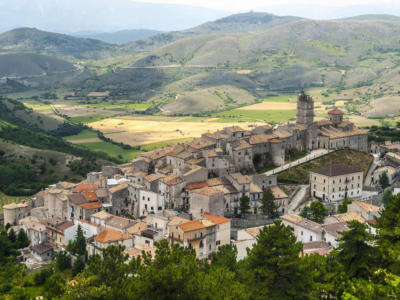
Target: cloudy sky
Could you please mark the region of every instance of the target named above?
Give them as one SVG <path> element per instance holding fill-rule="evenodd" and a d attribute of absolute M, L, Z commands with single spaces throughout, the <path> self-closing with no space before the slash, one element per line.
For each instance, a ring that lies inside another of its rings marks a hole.
<path fill-rule="evenodd" d="M 175 4 L 181 4 L 204 7 L 233 12 L 241 12 L 253 10 L 260 11 L 266 11 L 278 14 L 288 14 L 308 17 L 321 18 L 333 18 L 344 15 L 380 13 L 394 14 L 400 12 L 400 0 L 133 0 L 131 1 L 168 3 Z"/>

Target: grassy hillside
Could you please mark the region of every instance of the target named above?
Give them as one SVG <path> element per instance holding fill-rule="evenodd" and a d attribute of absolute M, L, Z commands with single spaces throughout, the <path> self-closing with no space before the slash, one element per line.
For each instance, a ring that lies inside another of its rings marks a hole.
<path fill-rule="evenodd" d="M 148 38 L 157 34 L 162 34 L 161 31 L 146 29 L 133 29 L 129 30 L 123 30 L 114 32 L 92 33 L 86 33 L 80 34 L 82 33 L 73 34 L 77 37 L 94 39 L 102 41 L 106 43 L 113 44 L 125 44 L 131 42 Z"/>
<path fill-rule="evenodd" d="M 187 30 L 181 31 L 169 32 L 156 35 L 146 39 L 133 42 L 121 47 L 124 51 L 132 51 L 136 52 L 149 51 L 156 49 L 170 43 L 184 38 L 207 34 L 220 34 L 246 32 L 262 32 L 274 27 L 300 19 L 301 18 L 286 16 L 282 17 L 266 13 L 248 12 L 250 13 L 237 14 L 216 20 L 212 22 L 208 22 L 199 26 Z"/>
<path fill-rule="evenodd" d="M 23 51 L 44 52 L 57 55 L 69 56 L 80 59 L 87 58 L 97 58 L 109 56 L 111 51 L 114 49 L 112 45 L 96 40 L 92 39 L 78 38 L 67 35 L 43 31 L 33 28 L 19 28 L 0 34 L 0 50 L 9 52 L 12 51 Z"/>
<path fill-rule="evenodd" d="M 362 152 L 351 150 L 338 150 L 322 157 L 296 167 L 278 174 L 278 181 L 303 184 L 308 183 L 309 179 L 309 173 L 311 170 L 323 167 L 334 164 L 343 164 L 355 167 L 363 171 L 365 176 L 371 163 L 373 158 L 370 154 Z"/>

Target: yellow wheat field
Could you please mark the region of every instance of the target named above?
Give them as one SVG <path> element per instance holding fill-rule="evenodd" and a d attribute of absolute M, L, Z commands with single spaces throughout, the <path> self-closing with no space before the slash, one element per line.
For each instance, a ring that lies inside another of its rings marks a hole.
<path fill-rule="evenodd" d="M 276 102 L 263 102 L 255 104 L 254 104 L 238 108 L 240 110 L 295 110 L 296 108 L 296 103 Z"/>
<path fill-rule="evenodd" d="M 145 144 L 190 137 L 198 137 L 207 132 L 213 132 L 221 129 L 225 127 L 237 125 L 245 129 L 250 129 L 257 125 L 261 125 L 262 123 L 247 122 L 227 123 L 199 122 L 160 121 L 144 120 L 132 120 L 120 118 L 110 118 L 88 124 L 93 128 L 101 131 L 108 137 L 116 141 L 125 143 L 133 146 L 138 145 Z"/>

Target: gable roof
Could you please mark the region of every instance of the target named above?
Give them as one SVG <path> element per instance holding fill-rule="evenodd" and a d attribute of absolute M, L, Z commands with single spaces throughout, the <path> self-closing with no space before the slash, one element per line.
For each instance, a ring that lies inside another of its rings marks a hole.
<path fill-rule="evenodd" d="M 125 234 L 115 230 L 109 228 L 105 228 L 102 232 L 94 237 L 94 240 L 99 242 L 102 243 L 116 242 L 125 240 L 132 239 L 132 236 Z"/>
<path fill-rule="evenodd" d="M 192 190 L 199 189 L 204 187 L 208 187 L 209 186 L 207 182 L 203 181 L 204 182 L 197 182 L 191 183 L 185 186 L 186 190 Z"/>
<path fill-rule="evenodd" d="M 231 222 L 231 219 L 219 216 L 215 216 L 210 214 L 204 213 L 202 213 L 202 216 L 207 219 L 211 221 L 215 224 L 221 224 L 229 222 Z"/>
<path fill-rule="evenodd" d="M 346 231 L 350 230 L 350 229 L 347 224 L 347 222 L 336 222 L 338 223 L 325 224 L 324 227 L 325 231 L 330 234 L 338 238 L 341 237 L 340 231 L 341 232 Z"/>
<path fill-rule="evenodd" d="M 280 186 L 271 186 L 270 188 L 275 199 L 281 199 L 288 198 L 288 195 L 280 188 L 278 187 Z"/>
<path fill-rule="evenodd" d="M 110 218 L 114 216 L 111 214 L 110 214 L 104 210 L 101 211 L 91 215 L 91 217 L 93 217 L 98 219 L 105 220 Z"/>
<path fill-rule="evenodd" d="M 78 205 L 88 202 L 84 195 L 79 193 L 73 193 L 75 194 L 71 194 L 67 195 L 67 196 L 69 200 L 70 201 L 75 204 Z"/>
<path fill-rule="evenodd" d="M 86 202 L 88 203 L 83 203 L 79 205 L 81 207 L 86 210 L 91 210 L 95 209 L 102 208 L 102 204 L 99 202 Z"/>
<path fill-rule="evenodd" d="M 187 222 L 177 225 L 185 232 L 187 232 L 202 229 L 206 228 L 200 220 L 195 220 Z"/>
<path fill-rule="evenodd" d="M 70 221 L 66 221 L 61 224 L 57 226 L 56 225 L 56 229 L 63 232 L 64 230 L 73 226 L 74 226 L 74 223 Z"/>
<path fill-rule="evenodd" d="M 368 204 L 368 203 L 355 200 L 351 202 L 357 205 L 362 209 L 365 211 L 370 212 L 375 211 L 373 212 L 378 212 L 380 209 L 380 207 L 370 204 Z"/>
<path fill-rule="evenodd" d="M 346 212 L 348 213 L 344 213 L 331 216 L 332 217 L 336 218 L 338 221 L 339 222 L 344 222 L 357 221 L 362 223 L 366 221 L 365 220 L 358 212 Z"/>
<path fill-rule="evenodd" d="M 341 164 L 337 164 L 335 165 L 331 165 L 316 169 L 312 170 L 311 172 L 331 177 L 333 176 L 337 176 L 355 173 L 359 172 L 363 172 L 362 171 L 355 167 Z"/>
<path fill-rule="evenodd" d="M 110 226 L 121 229 L 124 229 L 130 226 L 134 223 L 134 220 L 129 219 L 117 216 L 113 216 L 113 217 L 109 219 L 105 222 L 106 226 Z"/>
<path fill-rule="evenodd" d="M 321 224 L 315 222 L 302 217 L 298 215 L 293 214 L 289 214 L 287 215 L 281 216 L 281 219 L 287 221 L 296 225 L 304 228 L 314 232 L 319 232 L 319 233 L 323 231 L 323 228 Z"/>
<path fill-rule="evenodd" d="M 190 192 L 193 193 L 198 194 L 206 196 L 213 196 L 223 194 L 223 192 L 217 189 L 210 187 L 204 187 L 199 189 L 193 190 Z"/>
<path fill-rule="evenodd" d="M 73 190 L 74 193 L 78 193 L 88 191 L 93 191 L 97 189 L 98 187 L 98 185 L 97 184 L 93 184 L 81 183 L 82 184 L 78 184 Z"/>

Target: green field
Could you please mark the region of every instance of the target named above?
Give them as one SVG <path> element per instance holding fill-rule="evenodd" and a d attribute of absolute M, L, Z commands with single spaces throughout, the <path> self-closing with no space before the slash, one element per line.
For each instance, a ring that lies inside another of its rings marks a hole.
<path fill-rule="evenodd" d="M 187 138 L 177 139 L 162 141 L 163 142 L 153 143 L 149 144 L 141 145 L 141 150 L 145 151 L 149 151 L 164 147 L 168 146 L 169 145 L 174 145 L 180 143 L 187 142 L 193 140 L 193 138 L 189 138 L 191 137 Z"/>
<path fill-rule="evenodd" d="M 96 138 L 98 137 L 96 132 L 89 130 L 86 129 L 82 131 L 79 134 L 65 137 L 66 140 L 80 140 L 87 139 Z"/>
<path fill-rule="evenodd" d="M 83 116 L 71 117 L 70 120 L 71 122 L 76 123 L 80 123 L 84 124 L 94 122 L 107 118 L 107 116 L 101 115 L 92 115 L 88 116 Z"/>
<path fill-rule="evenodd" d="M 79 144 L 93 151 L 102 152 L 106 153 L 112 157 L 114 157 L 122 159 L 126 161 L 130 161 L 131 160 L 138 154 L 142 152 L 143 151 L 132 149 L 128 150 L 124 149 L 120 146 L 105 142 L 97 142 L 93 143 L 89 143 Z"/>
<path fill-rule="evenodd" d="M 3 206 L 14 202 L 19 202 L 25 199 L 26 199 L 30 198 L 26 196 L 9 196 L 5 194 L 0 191 L 0 213 L 3 209 Z"/>
<path fill-rule="evenodd" d="M 284 110 L 280 111 L 272 110 L 266 111 L 268 110 L 239 110 L 236 109 L 232 110 L 214 114 L 211 116 L 219 118 L 219 122 L 229 122 L 244 121 L 242 122 L 249 121 L 265 121 L 271 123 L 281 123 L 289 120 L 295 118 L 296 114 L 295 110 Z"/>

